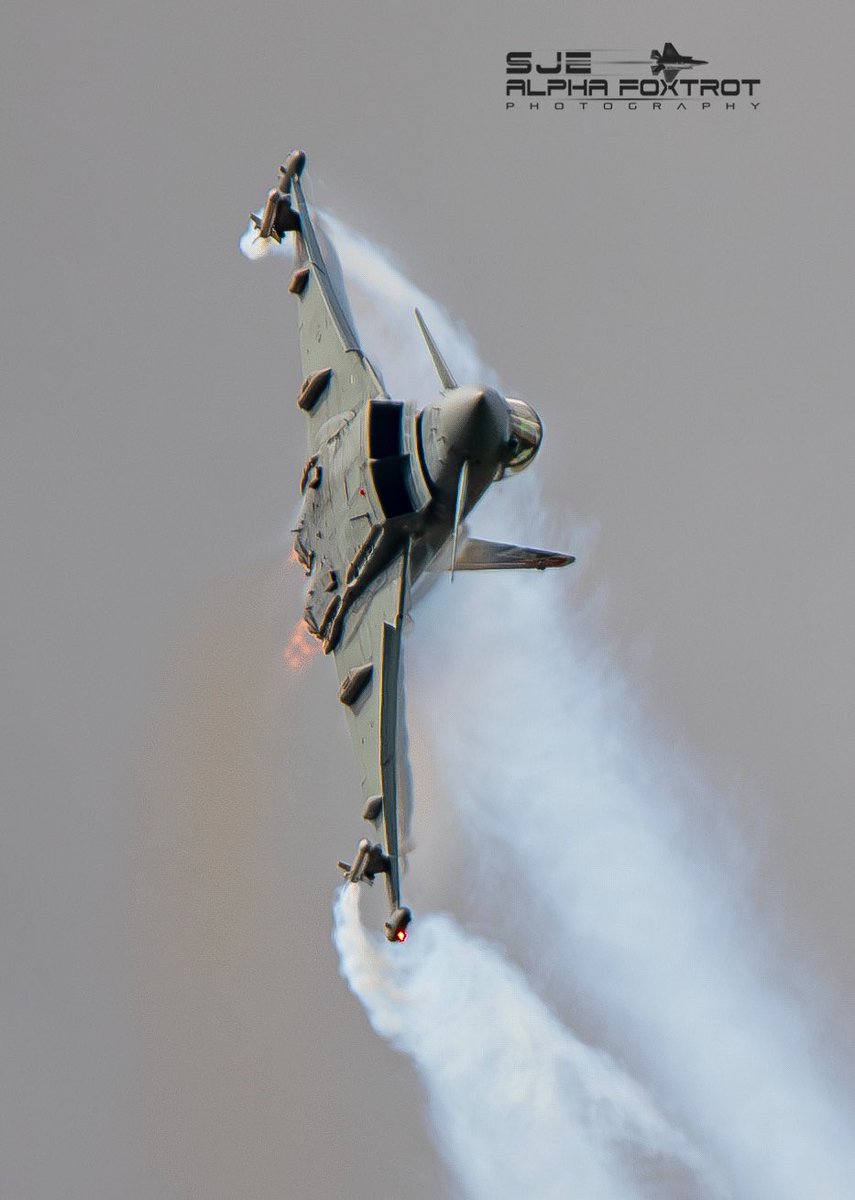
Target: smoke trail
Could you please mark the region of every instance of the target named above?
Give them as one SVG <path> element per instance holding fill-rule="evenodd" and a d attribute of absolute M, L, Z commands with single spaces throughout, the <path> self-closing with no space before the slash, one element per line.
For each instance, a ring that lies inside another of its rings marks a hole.
<path fill-rule="evenodd" d="M 851 1096 L 834 1083 L 813 1022 L 779 982 L 780 966 L 733 875 L 726 849 L 706 818 L 709 802 L 700 783 L 644 730 L 629 693 L 568 601 L 566 580 L 507 575 L 462 580 L 453 590 L 436 589 L 421 611 L 433 612 L 427 645 L 416 635 L 410 647 L 411 710 L 419 699 L 425 719 L 413 728 L 433 751 L 434 767 L 483 853 L 508 869 L 518 901 L 549 920 L 550 942 L 534 947 L 541 956 L 559 953 L 566 992 L 602 1029 L 604 1039 L 655 1092 L 742 1198 L 846 1200 L 855 1177 L 855 1123 Z M 458 379 L 491 381 L 468 338 L 372 246 L 339 222 L 331 223 L 369 353 L 380 352 L 391 392 L 425 398 L 436 390 L 409 311 L 414 303 L 423 309 Z M 548 541 L 530 476 L 494 490 L 476 516 L 486 536 Z"/>
<path fill-rule="evenodd" d="M 443 713 L 435 763 L 487 856 L 517 872 L 514 891 L 533 907 L 532 926 L 549 923 L 551 944 L 559 946 L 566 983 L 576 1003 L 595 1016 L 610 1043 L 679 1115 L 685 1130 L 721 1165 L 739 1196 L 843 1198 L 851 1194 L 855 1157 L 851 1103 L 834 1092 L 809 1019 L 772 979 L 777 966 L 762 929 L 721 871 L 726 857 L 703 819 L 703 797 L 665 753 L 644 737 L 630 701 L 572 623 L 555 584 L 546 593 L 525 591 L 520 580 L 497 580 L 488 610 L 472 587 L 455 596 L 455 621 L 432 620 L 430 657 L 415 656 L 411 672 L 416 696 L 429 688 L 433 711 Z M 448 617 L 445 595 L 427 599 Z M 508 742 L 525 747 L 524 755 L 507 754 Z M 461 678 L 478 684 L 462 691 Z M 515 533 L 510 511 L 505 529 Z M 536 951 L 549 955 L 546 939 Z"/>
<path fill-rule="evenodd" d="M 449 916 L 421 916 L 404 953 L 367 934 L 359 919 L 357 888 L 340 891 L 335 908 L 335 939 L 346 980 L 365 1006 L 375 1030 L 412 1057 L 426 1084 L 439 1144 L 474 1200 L 517 1200 L 523 1196 L 546 1200 L 607 1200 L 657 1195 L 666 1180 L 678 1187 L 681 1197 L 715 1195 L 712 1185 L 700 1183 L 707 1172 L 687 1143 L 659 1114 L 646 1094 L 603 1052 L 589 1048 L 569 1033 L 534 995 L 519 972 L 482 940 L 464 932 Z"/>

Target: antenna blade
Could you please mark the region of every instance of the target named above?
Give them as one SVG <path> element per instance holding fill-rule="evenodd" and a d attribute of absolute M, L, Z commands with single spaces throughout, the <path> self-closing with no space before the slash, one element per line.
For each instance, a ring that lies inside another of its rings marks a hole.
<path fill-rule="evenodd" d="M 455 511 L 452 547 L 451 570 L 451 582 L 454 578 L 457 555 L 460 525 L 465 511 L 466 496 L 468 481 L 469 461 L 464 459 L 460 472 Z"/>

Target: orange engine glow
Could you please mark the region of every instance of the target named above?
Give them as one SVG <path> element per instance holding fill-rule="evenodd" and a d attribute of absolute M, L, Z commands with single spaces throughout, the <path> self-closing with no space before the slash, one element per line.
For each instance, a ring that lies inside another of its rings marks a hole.
<path fill-rule="evenodd" d="M 405 942 L 407 939 L 407 932 L 404 930 L 397 930 L 396 937 L 399 942 Z"/>
<path fill-rule="evenodd" d="M 300 621 L 295 628 L 289 641 L 284 651 L 284 660 L 289 667 L 294 670 L 303 670 L 310 664 L 320 649 L 320 643 L 312 637 L 304 623 Z"/>

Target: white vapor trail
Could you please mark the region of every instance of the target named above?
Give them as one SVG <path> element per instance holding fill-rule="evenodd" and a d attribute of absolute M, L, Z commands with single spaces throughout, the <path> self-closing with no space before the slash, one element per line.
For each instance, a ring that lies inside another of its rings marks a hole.
<path fill-rule="evenodd" d="M 410 676 L 416 695 L 429 691 L 433 712 L 443 714 L 426 728 L 434 744 L 435 768 L 488 859 L 505 865 L 505 889 L 530 909 L 530 928 L 549 928 L 549 937 L 536 940 L 536 953 L 554 956 L 575 1006 L 593 1017 L 610 1045 L 659 1096 L 740 1197 L 841 1200 L 852 1195 L 855 1176 L 855 1121 L 850 1096 L 837 1093 L 810 1019 L 774 978 L 778 967 L 759 923 L 726 874 L 727 857 L 709 832 L 699 788 L 640 730 L 631 704 L 562 604 L 559 587 L 525 592 L 522 581 L 501 579 L 495 582 L 488 607 L 471 586 L 455 595 L 453 625 L 443 596 L 428 597 L 427 605 L 440 605 L 445 619 L 430 622 L 430 660 L 417 658 Z M 513 515 L 508 511 L 505 531 L 515 537 Z"/>
<path fill-rule="evenodd" d="M 565 1200 L 569 1195 L 585 1200 L 619 1200 L 650 1195 L 646 1185 L 658 1186 L 666 1172 L 681 1185 L 681 1197 L 718 1195 L 700 1182 L 707 1173 L 697 1154 L 658 1112 L 645 1092 L 605 1053 L 586 1046 L 565 1029 L 532 992 L 522 974 L 482 940 L 465 932 L 448 916 L 426 915 L 414 927 L 405 952 L 367 933 L 359 918 L 357 888 L 342 889 L 335 906 L 335 939 L 345 977 L 366 1008 L 374 1030 L 412 1057 L 426 1084 L 439 1143 L 470 1197 L 480 1200 Z"/>
<path fill-rule="evenodd" d="M 426 1083 L 444 1148 L 470 1196 L 673 1196 L 717 1194 L 701 1162 L 712 1163 L 722 1192 L 746 1200 L 848 1200 L 855 1192 L 855 1103 L 828 1062 L 813 1019 L 780 982 L 783 972 L 709 816 L 711 805 L 702 783 L 643 727 L 626 683 L 616 675 L 588 622 L 570 605 L 567 574 L 506 573 L 466 577 L 425 597 L 408 653 L 412 742 L 423 742 L 443 792 L 499 878 L 493 925 L 509 903 L 525 908 L 531 953 L 545 960 L 576 1011 L 597 1027 L 613 1057 L 590 1050 L 563 1028 L 501 956 L 447 919 L 418 914 L 406 949 L 379 950 L 363 931 L 348 897 L 336 907 L 336 933 L 343 969 L 377 1030 L 414 1058 Z M 417 303 L 459 380 L 494 382 L 468 338 L 375 247 L 338 221 L 327 218 L 350 287 L 366 350 L 379 355 L 391 394 L 427 400 L 437 389 L 411 313 Z M 550 544 L 530 473 L 493 489 L 476 514 L 480 534 L 532 544 Z M 505 1193 L 468 1162 L 475 1151 L 502 1164 L 510 1127 L 528 1111 L 525 1171 Z M 483 1139 L 472 1097 L 497 1090 L 521 1101 L 498 1118 L 492 1142 Z M 682 1163 L 684 1177 L 663 1177 L 650 1194 L 632 1150 Z M 589 1107 L 597 1087 L 610 1097 L 606 1125 Z M 415 775 L 416 821 L 429 818 L 418 771 Z M 550 1097 L 561 1117 L 551 1122 L 530 1098 Z M 496 1027 L 503 1029 L 513 1054 L 491 1053 Z M 549 1191 L 553 1168 L 563 1184 Z"/>

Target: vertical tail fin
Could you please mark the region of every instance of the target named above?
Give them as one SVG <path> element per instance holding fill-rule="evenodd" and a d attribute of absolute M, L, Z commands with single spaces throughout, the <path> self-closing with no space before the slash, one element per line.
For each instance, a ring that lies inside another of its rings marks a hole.
<path fill-rule="evenodd" d="M 425 341 L 441 383 L 444 390 L 450 390 L 458 386 L 423 319 L 419 309 L 415 308 L 415 316 L 421 332 Z"/>

